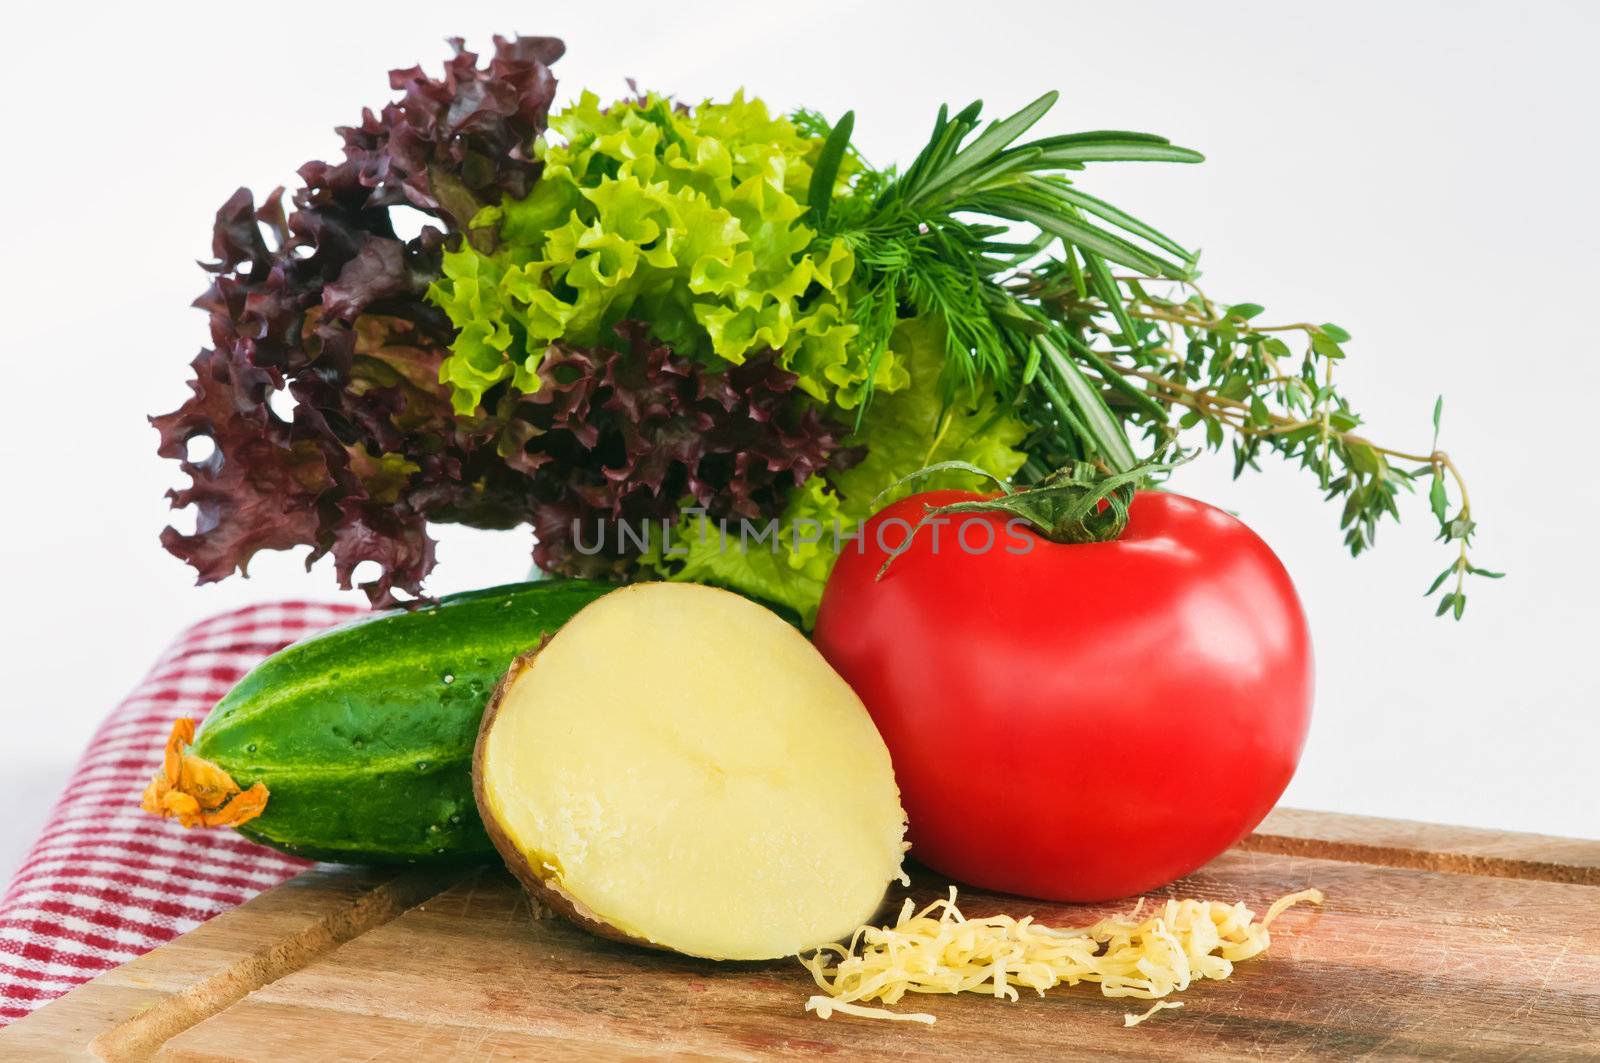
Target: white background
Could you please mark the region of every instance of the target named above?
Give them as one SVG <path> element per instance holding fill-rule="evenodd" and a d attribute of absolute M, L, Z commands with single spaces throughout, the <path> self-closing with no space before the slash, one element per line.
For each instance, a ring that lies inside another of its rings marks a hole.
<path fill-rule="evenodd" d="M 1051 86 L 1064 92 L 1044 131 L 1118 127 L 1159 132 L 1209 155 L 1204 167 L 1100 166 L 1081 183 L 1205 251 L 1208 289 L 1221 300 L 1262 302 L 1278 320 L 1336 321 L 1354 334 L 1340 382 L 1366 413 L 1376 440 L 1425 449 L 1434 394 L 1446 393 L 1444 444 L 1466 472 L 1482 527 L 1476 558 L 1510 577 L 1475 589 L 1465 622 L 1434 621 L 1420 591 L 1450 557 L 1435 543 L 1420 498 L 1371 555 L 1351 562 L 1309 477 L 1278 465 L 1235 485 L 1221 456 L 1185 469 L 1176 488 L 1236 510 L 1279 551 L 1298 583 L 1313 623 L 1319 666 L 1316 725 L 1287 801 L 1302 806 L 1600 838 L 1595 531 L 1600 524 L 1592 413 L 1596 263 L 1596 7 L 1587 4 L 1259 3 L 829 4 L 431 3 L 321 3 L 14 5 L 0 38 L 4 134 L 0 446 L 0 540 L 6 593 L 0 619 L 0 882 L 37 827 L 90 731 L 183 624 L 241 603 L 287 596 L 333 597 L 331 575 L 286 556 L 259 556 L 250 578 L 202 588 L 156 543 L 176 469 L 156 456 L 146 416 L 178 405 L 206 327 L 195 309 L 213 210 L 240 183 L 265 193 L 307 159 L 336 152 L 332 128 L 387 100 L 386 69 L 421 62 L 436 71 L 452 33 L 486 47 L 492 32 L 555 33 L 570 43 L 558 70 L 564 99 L 582 87 L 620 95 L 626 76 L 692 100 L 746 86 L 778 106 L 858 111 L 857 141 L 873 161 L 910 160 L 941 101 L 1014 108 Z M 443 529 L 435 592 L 519 578 L 528 563 L 526 535 Z"/>

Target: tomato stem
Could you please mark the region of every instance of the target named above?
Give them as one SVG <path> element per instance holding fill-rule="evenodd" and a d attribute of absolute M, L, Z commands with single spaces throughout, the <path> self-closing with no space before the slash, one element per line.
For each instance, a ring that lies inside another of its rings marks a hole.
<path fill-rule="evenodd" d="M 1147 481 L 1191 459 L 1192 455 L 1168 463 L 1155 460 L 1114 475 L 1091 463 L 1079 460 L 1051 473 L 1032 486 L 1016 490 L 977 467 L 961 462 L 942 462 L 904 478 L 897 485 L 929 473 L 958 467 L 988 477 L 998 485 L 1002 493 L 990 498 L 926 507 L 926 511 L 906 539 L 906 545 L 888 555 L 875 578 L 881 579 L 897 556 L 908 548 L 917 531 L 933 517 L 970 513 L 1004 513 L 1022 521 L 1033 531 L 1052 543 L 1071 544 L 1115 541 L 1126 529 L 1131 501 L 1137 489 Z"/>

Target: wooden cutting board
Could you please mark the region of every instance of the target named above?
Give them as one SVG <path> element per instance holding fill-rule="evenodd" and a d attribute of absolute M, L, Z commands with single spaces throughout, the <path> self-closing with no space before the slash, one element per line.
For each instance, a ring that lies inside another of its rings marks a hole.
<path fill-rule="evenodd" d="M 1271 953 L 1239 965 L 1232 980 L 1198 983 L 1180 997 L 1186 1006 L 1124 1029 L 1122 1015 L 1145 1004 L 1107 999 L 1089 984 L 1009 1003 L 974 995 L 917 998 L 914 1007 L 939 1016 L 932 1027 L 839 1017 L 823 1022 L 801 1010 L 813 984 L 795 962 L 714 965 L 596 940 L 555 918 L 535 918 L 508 876 L 497 869 L 385 872 L 339 868 L 314 869 L 148 955 L 97 978 L 0 1033 L 0 1060 L 362 1060 L 899 1058 L 904 1059 L 1123 1059 L 1350 1058 L 1600 1059 L 1600 843 L 1280 809 L 1238 848 L 1160 894 L 1245 902 L 1260 912 L 1274 897 L 1312 885 L 1327 893 L 1323 909 L 1295 908 L 1274 925 Z M 970 891 L 961 895 L 967 914 L 1030 914 L 1053 925 L 1082 925 L 1123 906 L 1062 907 Z M 946 883 L 922 872 L 911 892 L 932 897 Z"/>

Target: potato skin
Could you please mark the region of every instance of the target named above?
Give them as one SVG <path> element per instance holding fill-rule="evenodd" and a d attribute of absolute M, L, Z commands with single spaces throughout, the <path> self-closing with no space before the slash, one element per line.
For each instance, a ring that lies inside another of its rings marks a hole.
<path fill-rule="evenodd" d="M 517 655 L 497 684 L 484 710 L 473 752 L 471 772 L 473 795 L 486 833 L 505 864 L 533 901 L 551 909 L 581 928 L 601 938 L 660 951 L 677 952 L 669 947 L 635 936 L 605 922 L 574 897 L 532 865 L 494 816 L 486 799 L 484 761 L 487 739 L 501 706 L 517 679 L 532 666 L 538 655 L 554 636 L 547 633 L 537 645 Z"/>

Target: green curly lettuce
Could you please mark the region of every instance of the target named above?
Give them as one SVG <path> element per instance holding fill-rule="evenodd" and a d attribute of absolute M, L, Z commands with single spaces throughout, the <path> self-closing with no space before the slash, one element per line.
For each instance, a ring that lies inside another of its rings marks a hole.
<path fill-rule="evenodd" d="M 533 148 L 544 169 L 528 196 L 485 208 L 471 222 L 474 238 L 444 255 L 443 275 L 428 292 L 459 331 L 440 373 L 460 414 L 475 411 L 487 390 L 504 381 L 525 394 L 538 388 L 538 366 L 551 342 L 593 345 L 624 317 L 648 322 L 653 334 L 676 351 L 711 365 L 736 365 L 760 351 L 776 350 L 782 367 L 798 376 L 798 388 L 818 401 L 851 410 L 868 390 L 891 392 L 904 385 L 907 373 L 892 354 L 873 362 L 853 340 L 860 326 L 851 322 L 846 293 L 856 262 L 844 240 L 816 241 L 817 231 L 803 223 L 812 167 L 823 142 L 800 133 L 788 118 L 772 116 L 762 101 L 738 95 L 728 102 L 683 109 L 656 95 L 605 106 L 587 92 L 577 103 L 549 120 L 559 140 L 540 140 Z"/>
<path fill-rule="evenodd" d="M 987 392 L 947 405 L 940 377 L 945 368 L 947 343 L 943 326 L 927 318 L 901 319 L 891 337 L 889 347 L 907 367 L 912 386 L 893 394 L 874 396 L 854 437 L 846 442 L 866 446 L 866 456 L 855 466 L 832 474 L 835 484 L 848 501 L 847 510 L 861 520 L 896 498 L 912 492 L 939 488 L 978 489 L 992 486 L 971 474 L 944 470 L 902 485 L 902 478 L 941 461 L 960 460 L 980 467 L 1000 479 L 1010 479 L 1028 457 L 1019 449 L 1031 430 Z"/>
<path fill-rule="evenodd" d="M 698 511 L 686 511 L 679 519 L 668 542 L 640 559 L 645 569 L 669 580 L 706 583 L 731 589 L 793 612 L 808 629 L 814 618 L 829 574 L 844 539 L 857 523 L 845 512 L 841 499 L 820 476 L 811 478 L 791 495 L 783 515 L 769 523 L 714 522 Z"/>
<path fill-rule="evenodd" d="M 972 474 L 944 470 L 904 485 L 900 481 L 909 474 L 937 462 L 961 459 L 1004 479 L 1011 477 L 1027 458 L 1019 449 L 1030 429 L 988 395 L 947 406 L 941 381 L 946 343 L 942 326 L 923 319 L 906 319 L 897 325 L 889 346 L 907 372 L 907 386 L 893 393 L 875 395 L 855 435 L 845 442 L 865 449 L 864 459 L 852 467 L 810 479 L 791 496 L 783 515 L 770 526 L 719 525 L 696 511 L 680 516 L 671 539 L 642 560 L 664 578 L 717 584 L 790 609 L 809 627 L 815 616 L 825 582 L 840 551 L 856 548 L 859 525 L 893 497 L 939 487 L 971 489 L 984 485 Z"/>

